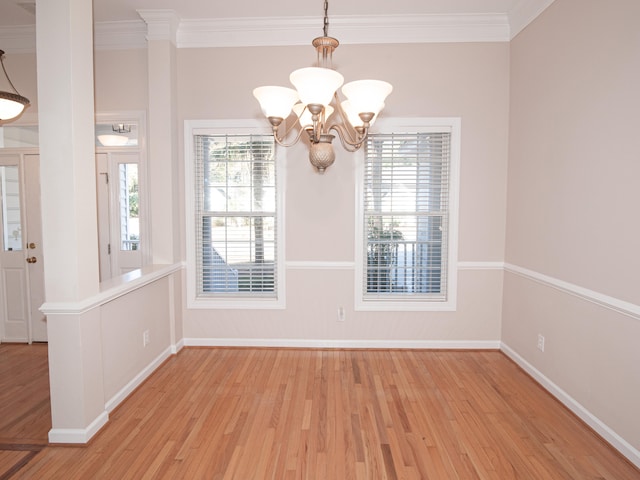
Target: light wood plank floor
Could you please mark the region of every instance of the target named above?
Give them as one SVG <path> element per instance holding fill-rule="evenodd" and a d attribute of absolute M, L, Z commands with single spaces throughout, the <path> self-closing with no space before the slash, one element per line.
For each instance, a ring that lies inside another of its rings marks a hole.
<path fill-rule="evenodd" d="M 422 351 L 187 348 L 164 364 L 111 415 L 110 422 L 87 447 L 47 446 L 11 477 L 26 479 L 278 479 L 442 479 L 640 479 L 640 472 L 547 393 L 502 353 L 495 351 Z"/>
<path fill-rule="evenodd" d="M 13 443 L 21 443 L 46 444 L 51 423 L 48 371 L 48 350 L 46 344 L 0 344 L 0 444 Z"/>
<path fill-rule="evenodd" d="M 8 479 L 27 464 L 47 443 L 47 433 L 51 427 L 51 422 L 47 357 L 48 353 L 46 344 L 23 345 L 19 344 L 0 344 L 0 480 Z"/>

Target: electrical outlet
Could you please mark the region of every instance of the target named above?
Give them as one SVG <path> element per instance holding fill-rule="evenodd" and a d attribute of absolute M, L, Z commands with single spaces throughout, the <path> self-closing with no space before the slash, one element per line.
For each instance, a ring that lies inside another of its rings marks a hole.
<path fill-rule="evenodd" d="M 339 306 L 338 309 L 338 321 L 340 322 L 344 322 L 345 320 L 345 310 L 343 306 Z"/>
<path fill-rule="evenodd" d="M 541 352 L 544 352 L 545 348 L 545 338 L 542 334 L 538 334 L 538 338 L 537 347 Z"/>
<path fill-rule="evenodd" d="M 149 330 L 145 330 L 143 333 L 143 347 L 146 347 L 150 342 L 150 334 Z"/>

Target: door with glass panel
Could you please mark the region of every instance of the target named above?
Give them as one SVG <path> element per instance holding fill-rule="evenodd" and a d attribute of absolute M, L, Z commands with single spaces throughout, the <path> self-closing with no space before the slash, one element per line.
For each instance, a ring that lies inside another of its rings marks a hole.
<path fill-rule="evenodd" d="M 141 217 L 139 187 L 139 154 L 124 152 L 98 153 L 96 157 L 97 173 L 96 178 L 97 184 L 100 266 L 100 277 L 102 281 L 112 277 L 118 276 L 141 267 L 142 263 L 141 244 Z"/>
<path fill-rule="evenodd" d="M 38 310 L 44 301 L 44 278 L 41 233 L 39 170 L 39 159 L 38 155 L 2 154 L 0 160 L 0 339 L 4 342 L 47 341 L 46 317 Z"/>

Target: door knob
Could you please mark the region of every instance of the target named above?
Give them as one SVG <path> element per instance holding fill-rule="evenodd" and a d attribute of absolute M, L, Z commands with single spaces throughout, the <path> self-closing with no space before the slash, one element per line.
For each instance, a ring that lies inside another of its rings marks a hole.
<path fill-rule="evenodd" d="M 28 263 L 32 264 L 37 262 L 37 258 L 35 257 L 29 257 L 26 259 L 27 263 Z"/>

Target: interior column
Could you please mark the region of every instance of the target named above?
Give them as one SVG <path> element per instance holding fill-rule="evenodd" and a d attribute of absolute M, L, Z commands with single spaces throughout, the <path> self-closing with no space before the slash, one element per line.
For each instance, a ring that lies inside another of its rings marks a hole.
<path fill-rule="evenodd" d="M 98 309 L 86 308 L 87 299 L 99 292 L 99 276 L 95 176 L 93 51 L 93 24 L 92 3 L 85 0 L 38 0 L 36 12 L 38 92 L 38 110 L 40 145 L 43 241 L 46 301 L 42 309 L 47 315 L 48 331 L 52 419 L 53 427 L 49 434 L 50 442 L 83 443 L 108 420 L 104 405 L 100 343 L 100 318 Z"/>

